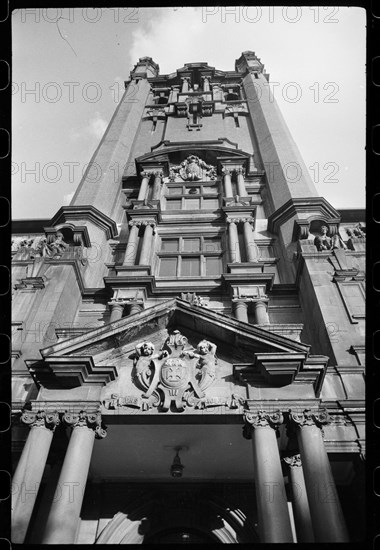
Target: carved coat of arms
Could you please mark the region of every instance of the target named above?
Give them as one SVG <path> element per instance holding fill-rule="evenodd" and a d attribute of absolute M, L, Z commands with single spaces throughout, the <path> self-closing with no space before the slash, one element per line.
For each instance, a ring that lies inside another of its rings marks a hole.
<path fill-rule="evenodd" d="M 202 180 L 206 176 L 210 177 L 210 179 L 215 179 L 216 175 L 216 171 L 214 167 L 205 163 L 202 159 L 194 155 L 190 155 L 178 166 L 171 166 L 171 178 L 173 179 L 177 171 L 184 181 L 197 181 Z"/>
<path fill-rule="evenodd" d="M 144 392 L 142 396 L 145 401 L 145 408 L 159 405 L 162 411 L 168 411 L 173 403 L 177 410 L 183 410 L 186 404 L 193 406 L 205 396 L 204 390 L 212 384 L 216 376 L 216 345 L 206 340 L 200 341 L 196 349 L 188 347 L 188 339 L 176 330 L 168 338 L 160 351 L 155 353 L 154 345 L 150 342 L 142 342 L 136 346 L 136 357 L 134 362 L 133 377 L 134 383 Z"/>

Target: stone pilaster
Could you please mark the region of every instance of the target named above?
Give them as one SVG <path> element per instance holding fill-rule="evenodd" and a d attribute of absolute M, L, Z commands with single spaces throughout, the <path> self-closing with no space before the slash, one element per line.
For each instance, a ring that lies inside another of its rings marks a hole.
<path fill-rule="evenodd" d="M 155 230 L 155 226 L 156 228 L 155 222 L 151 221 L 143 221 L 142 224 L 145 228 L 139 262 L 139 265 L 150 265 L 150 258 L 152 245 L 153 237 Z"/>
<path fill-rule="evenodd" d="M 249 322 L 248 319 L 248 304 L 246 301 L 242 300 L 235 300 L 237 301 L 233 301 L 233 306 L 234 314 L 237 320 L 247 323 Z"/>
<path fill-rule="evenodd" d="M 135 265 L 136 258 L 138 247 L 139 238 L 138 234 L 139 232 L 139 228 L 141 224 L 139 221 L 132 220 L 129 222 L 130 230 L 126 250 L 124 258 L 123 265 Z"/>
<path fill-rule="evenodd" d="M 237 224 L 235 220 L 231 218 L 227 218 L 228 230 L 229 254 L 231 263 L 240 263 L 241 261 L 239 242 Z"/>

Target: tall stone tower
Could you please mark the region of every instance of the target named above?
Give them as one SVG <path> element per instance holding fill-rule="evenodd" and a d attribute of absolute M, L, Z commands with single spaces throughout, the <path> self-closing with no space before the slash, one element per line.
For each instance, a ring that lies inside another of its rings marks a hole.
<path fill-rule="evenodd" d="M 263 63 L 251 50 L 237 58 L 234 71 L 221 71 L 203 62 L 189 63 L 165 76 L 151 57 L 141 58 L 131 72 L 124 95 L 69 206 L 62 206 L 50 220 L 15 220 L 13 224 L 13 363 L 14 459 L 12 541 L 39 544 L 73 543 L 342 542 L 364 540 L 364 283 L 365 233 L 364 212 L 357 209 L 337 210 L 318 194 L 270 90 Z"/>

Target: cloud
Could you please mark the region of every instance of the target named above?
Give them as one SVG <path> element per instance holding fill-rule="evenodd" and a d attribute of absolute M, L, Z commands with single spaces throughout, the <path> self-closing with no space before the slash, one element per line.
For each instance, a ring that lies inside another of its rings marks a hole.
<path fill-rule="evenodd" d="M 108 123 L 101 115 L 99 112 L 95 112 L 94 116 L 89 119 L 87 126 L 81 129 L 77 129 L 73 128 L 70 136 L 73 141 L 76 141 L 90 138 L 98 140 L 102 137 L 107 127 Z"/>
<path fill-rule="evenodd" d="M 72 192 L 63 196 L 63 204 L 65 205 L 69 205 L 74 195 L 75 191 Z"/>

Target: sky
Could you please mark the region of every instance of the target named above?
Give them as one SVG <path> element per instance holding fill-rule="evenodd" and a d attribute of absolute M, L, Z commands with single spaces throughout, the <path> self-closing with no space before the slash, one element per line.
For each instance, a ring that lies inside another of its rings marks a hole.
<path fill-rule="evenodd" d="M 243 51 L 252 50 L 261 60 L 270 76 L 271 89 L 302 155 L 318 191 L 336 208 L 365 208 L 365 122 L 366 87 L 365 78 L 366 34 L 366 15 L 364 9 L 353 7 L 224 7 L 202 7 L 134 8 L 86 8 L 16 9 L 12 14 L 12 218 L 51 218 L 61 206 L 69 203 L 124 91 L 124 82 L 140 57 L 149 56 L 160 66 L 160 74 L 170 74 L 187 63 L 204 61 L 220 70 L 231 71 Z"/>

